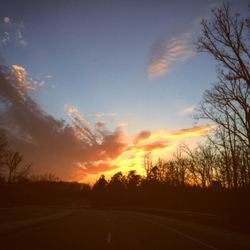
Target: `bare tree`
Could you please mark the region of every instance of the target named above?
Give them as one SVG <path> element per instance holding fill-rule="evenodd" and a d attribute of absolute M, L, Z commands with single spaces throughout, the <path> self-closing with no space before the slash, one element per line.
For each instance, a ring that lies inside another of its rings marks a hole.
<path fill-rule="evenodd" d="M 210 89 L 205 92 L 202 100 L 198 108 L 199 114 L 197 118 L 211 120 L 216 126 L 212 134 L 209 138 L 218 153 L 220 161 L 217 158 L 217 163 L 221 170 L 216 169 L 218 175 L 219 172 L 225 186 L 235 188 L 249 183 L 249 178 L 250 140 L 250 46 L 249 31 L 250 33 L 249 19 L 240 18 L 240 14 L 232 15 L 228 4 L 223 4 L 221 8 L 214 9 L 212 20 L 203 20 L 201 24 L 202 26 L 202 35 L 198 40 L 197 45 L 199 50 L 207 52 L 213 56 L 219 63 L 218 68 L 218 82 Z"/>
<path fill-rule="evenodd" d="M 149 177 L 150 174 L 153 167 L 152 153 L 150 152 L 146 152 L 148 153 L 145 153 L 143 161 L 143 165 L 146 172 L 147 177 Z"/>
<path fill-rule="evenodd" d="M 219 71 L 221 75 L 226 79 L 238 79 L 243 80 L 250 89 L 250 47 L 249 30 L 250 32 L 249 18 L 241 17 L 238 13 L 234 15 L 230 13 L 230 9 L 228 4 L 224 4 L 219 8 L 212 9 L 213 15 L 211 20 L 202 20 L 202 35 L 197 42 L 197 46 L 199 51 L 207 52 L 215 58 L 215 60 L 219 62 Z"/>
<path fill-rule="evenodd" d="M 23 155 L 18 152 L 8 151 L 4 153 L 4 162 L 8 173 L 8 177 L 7 178 L 9 183 L 10 183 L 17 179 L 22 179 L 26 177 L 29 173 L 31 165 L 24 165 L 26 166 L 21 165 L 21 164 L 23 160 Z"/>

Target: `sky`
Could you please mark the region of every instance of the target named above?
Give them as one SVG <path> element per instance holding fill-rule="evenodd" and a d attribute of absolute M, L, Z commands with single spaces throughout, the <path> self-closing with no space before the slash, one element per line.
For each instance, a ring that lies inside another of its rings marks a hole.
<path fill-rule="evenodd" d="M 201 100 L 203 92 L 216 81 L 216 63 L 209 55 L 196 52 L 195 41 L 199 37 L 201 28 L 200 23 L 203 18 L 211 19 L 211 8 L 221 5 L 222 1 L 207 0 L 199 1 L 192 0 L 184 1 L 176 0 L 92 1 L 41 0 L 33 1 L 2 0 L 0 11 L 0 62 L 1 66 L 0 85 L 0 128 L 4 130 L 13 149 L 23 153 L 26 161 L 32 163 L 32 173 L 37 174 L 53 173 L 63 180 L 93 182 L 102 174 L 109 176 L 115 172 L 136 169 L 138 173 L 143 174 L 143 158 L 146 152 L 152 152 L 154 157 L 170 157 L 181 142 L 193 145 L 201 140 L 213 127 L 209 121 L 198 122 L 193 119 L 195 109 Z M 233 11 L 243 13 L 247 11 L 248 1 L 230 0 Z"/>

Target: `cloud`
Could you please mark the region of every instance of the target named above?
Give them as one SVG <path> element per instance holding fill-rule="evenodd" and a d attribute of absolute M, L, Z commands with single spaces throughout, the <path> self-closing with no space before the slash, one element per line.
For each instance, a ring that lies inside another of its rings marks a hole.
<path fill-rule="evenodd" d="M 65 104 L 65 108 L 68 113 L 77 113 L 78 112 L 77 108 L 71 105 Z"/>
<path fill-rule="evenodd" d="M 8 44 L 10 42 L 15 42 L 19 45 L 23 47 L 24 47 L 27 45 L 27 41 L 24 39 L 23 34 L 24 24 L 22 23 L 13 22 L 10 17 L 6 16 L 0 22 L 0 47 L 1 47 Z"/>
<path fill-rule="evenodd" d="M 139 134 L 138 133 L 134 139 L 134 144 L 137 144 L 144 139 L 146 139 L 150 137 L 151 133 L 150 131 L 144 130 L 145 131 L 141 131 Z"/>
<path fill-rule="evenodd" d="M 194 136 L 198 136 L 206 134 L 212 129 L 215 128 L 215 125 L 198 125 L 200 126 L 196 126 L 189 128 L 183 129 L 171 132 L 171 136 L 178 137 Z"/>
<path fill-rule="evenodd" d="M 93 116 L 92 117 L 97 118 L 110 117 L 114 117 L 118 115 L 115 113 L 95 113 L 91 115 Z"/>
<path fill-rule="evenodd" d="M 11 65 L 11 73 L 12 78 L 14 77 L 18 86 L 18 92 L 24 96 L 29 91 L 33 91 L 37 90 L 38 87 L 43 87 L 43 86 L 45 82 L 46 81 L 36 78 L 33 77 L 28 74 L 27 73 L 25 68 L 21 66 L 13 64 L 14 65 Z"/>
<path fill-rule="evenodd" d="M 104 122 L 97 122 L 96 125 L 98 127 L 103 127 L 107 124 Z"/>
<path fill-rule="evenodd" d="M 101 129 L 105 124 L 101 122 L 94 123 L 96 126 L 90 126 L 76 107 L 68 104 L 65 105 L 65 108 L 71 118 L 71 122 L 67 123 L 48 114 L 42 110 L 35 100 L 30 97 L 29 92 L 29 83 L 26 82 L 29 77 L 24 67 L 16 65 L 9 68 L 0 66 L 0 116 L 5 118 L 0 120 L 0 129 L 4 129 L 12 148 L 24 154 L 26 162 L 33 162 L 33 173 L 37 174 L 52 173 L 65 180 L 81 181 L 89 176 L 98 175 L 104 172 L 106 173 L 130 168 L 132 162 L 140 170 L 142 160 L 144 153 L 149 151 L 156 152 L 165 152 L 174 146 L 179 139 L 190 137 L 199 136 L 208 132 L 214 126 L 203 125 L 171 131 L 164 130 L 160 131 L 155 131 L 143 130 L 134 136 L 127 136 L 120 126 L 112 131 L 105 129 Z"/>
<path fill-rule="evenodd" d="M 155 142 L 151 143 L 145 145 L 141 145 L 143 146 L 139 147 L 145 151 L 150 151 L 158 149 L 165 149 L 171 146 L 172 146 L 172 144 L 168 142 L 162 143 L 164 142 Z"/>
<path fill-rule="evenodd" d="M 75 106 L 67 104 L 64 105 L 66 111 L 67 111 L 69 116 L 73 122 L 76 128 L 78 128 L 78 136 L 82 137 L 81 136 L 80 129 L 82 125 L 82 123 L 86 122 L 84 117 L 78 110 Z M 86 126 L 85 124 L 84 126 Z"/>
<path fill-rule="evenodd" d="M 79 180 L 79 177 L 85 176 L 90 172 L 106 171 L 114 166 L 109 162 L 120 155 L 125 145 L 123 142 L 123 133 L 118 129 L 112 132 L 108 131 L 100 133 L 96 130 L 92 129 L 83 121 L 73 120 L 72 124 L 67 124 L 63 121 L 52 116 L 44 112 L 36 102 L 29 95 L 27 91 L 23 91 L 22 86 L 26 86 L 24 75 L 25 69 L 21 67 L 13 67 L 18 72 L 14 72 L 11 68 L 1 66 L 0 69 L 0 115 L 5 118 L 0 120 L 0 128 L 5 130 L 12 148 L 21 152 L 24 154 L 26 161 L 34 163 L 32 168 L 35 173 L 53 173 L 65 180 Z M 84 168 L 79 167 L 79 161 Z M 21 80 L 24 83 L 20 84 Z"/>
<path fill-rule="evenodd" d="M 7 32 L 2 33 L 4 34 L 0 34 L 0 47 L 4 46 L 6 44 L 10 41 L 10 34 Z"/>
<path fill-rule="evenodd" d="M 189 137 L 195 137 L 200 136 L 206 134 L 212 129 L 215 127 L 211 125 L 201 125 L 199 126 L 195 126 L 178 130 L 168 131 L 164 130 L 157 132 L 153 132 L 146 130 L 144 132 L 144 130 L 137 134 L 134 138 L 133 143 L 128 144 L 127 147 L 124 148 L 123 152 L 136 152 L 141 154 L 141 153 L 149 151 L 165 151 L 174 146 L 181 139 Z"/>
<path fill-rule="evenodd" d="M 167 41 L 158 41 L 154 46 L 152 50 L 152 56 L 151 54 L 150 62 L 147 69 L 147 74 L 149 79 L 152 79 L 160 76 L 165 74 L 169 72 L 171 67 L 174 62 L 182 62 L 186 60 L 191 57 L 194 53 L 190 45 L 190 41 L 192 33 L 184 33 L 182 34 L 174 37 Z"/>
<path fill-rule="evenodd" d="M 183 109 L 182 109 L 180 113 L 184 114 L 189 113 L 190 113 L 194 112 L 195 108 L 195 106 L 189 106 L 191 107 L 187 107 Z"/>
<path fill-rule="evenodd" d="M 128 152 L 131 151 L 141 151 L 145 152 L 159 150 L 159 149 L 163 149 L 165 150 L 173 145 L 174 144 L 169 141 L 171 140 L 162 140 L 158 141 L 150 141 L 146 143 L 141 144 L 137 144 L 132 146 L 127 147 L 126 149 Z"/>

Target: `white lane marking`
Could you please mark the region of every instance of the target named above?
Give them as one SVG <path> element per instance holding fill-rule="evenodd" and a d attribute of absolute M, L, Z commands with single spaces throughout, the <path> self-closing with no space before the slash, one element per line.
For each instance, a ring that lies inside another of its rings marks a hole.
<path fill-rule="evenodd" d="M 146 220 L 151 222 L 164 228 L 168 230 L 176 233 L 184 237 L 201 245 L 210 249 L 217 250 L 219 249 L 202 241 L 189 235 L 178 230 L 172 227 L 168 226 L 165 225 L 158 222 L 152 221 L 154 220 L 143 218 Z"/>
<path fill-rule="evenodd" d="M 109 232 L 106 239 L 106 243 L 109 244 L 111 243 L 111 233 Z"/>

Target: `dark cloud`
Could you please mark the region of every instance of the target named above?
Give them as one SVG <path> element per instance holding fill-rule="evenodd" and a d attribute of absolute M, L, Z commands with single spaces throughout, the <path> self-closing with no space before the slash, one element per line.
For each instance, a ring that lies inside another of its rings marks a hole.
<path fill-rule="evenodd" d="M 106 171 L 111 169 L 115 166 L 110 166 L 107 161 L 116 157 L 120 154 L 125 146 L 122 142 L 122 133 L 119 129 L 113 132 L 104 131 L 100 132 L 91 128 L 82 121 L 76 120 L 73 125 L 66 124 L 64 121 L 57 119 L 43 111 L 39 105 L 28 95 L 28 90 L 23 89 L 24 85 L 20 85 L 18 78 L 13 73 L 8 67 L 0 67 L 0 116 L 1 114 L 0 126 L 6 133 L 12 148 L 21 152 L 24 154 L 26 161 L 33 163 L 33 171 L 35 174 L 40 173 L 52 173 L 66 180 L 77 180 L 89 173 L 96 173 Z"/>

